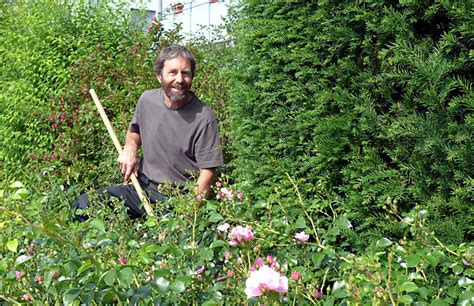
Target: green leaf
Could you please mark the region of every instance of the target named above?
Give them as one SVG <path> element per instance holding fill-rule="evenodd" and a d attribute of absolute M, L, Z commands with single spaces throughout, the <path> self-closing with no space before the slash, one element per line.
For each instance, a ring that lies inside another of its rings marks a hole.
<path fill-rule="evenodd" d="M 91 261 L 85 261 L 80 267 L 77 271 L 77 275 L 79 275 L 91 268 L 95 266 L 94 265 Z"/>
<path fill-rule="evenodd" d="M 109 286 L 112 286 L 115 281 L 116 277 L 116 273 L 115 270 L 108 271 L 104 278 L 105 283 Z"/>
<path fill-rule="evenodd" d="M 352 225 L 348 219 L 344 216 L 342 216 L 336 220 L 335 225 L 340 228 L 343 229 L 348 229 L 352 227 Z"/>
<path fill-rule="evenodd" d="M 139 249 L 140 247 L 139 243 L 135 240 L 131 240 L 128 242 L 128 246 L 131 248 L 134 248 Z"/>
<path fill-rule="evenodd" d="M 165 292 L 167 292 L 169 288 L 169 282 L 166 278 L 162 277 L 158 277 L 155 282 L 158 287 L 159 287 L 160 291 Z"/>
<path fill-rule="evenodd" d="M 228 244 L 226 243 L 228 242 L 221 240 L 216 240 L 212 242 L 210 246 L 210 248 L 215 248 L 220 247 Z"/>
<path fill-rule="evenodd" d="M 399 289 L 401 291 L 412 292 L 417 290 L 418 288 L 418 287 L 415 283 L 411 282 L 406 282 L 402 284 Z"/>
<path fill-rule="evenodd" d="M 19 189 L 12 195 L 12 199 L 17 200 L 26 199 L 29 195 L 30 194 L 29 190 L 22 188 L 20 189 Z"/>
<path fill-rule="evenodd" d="M 409 295 L 402 295 L 398 300 L 399 303 L 404 304 L 412 304 L 413 302 L 413 298 Z"/>
<path fill-rule="evenodd" d="M 214 213 L 216 212 L 213 213 L 209 216 L 208 221 L 210 223 L 215 223 L 219 221 L 224 219 L 223 216 L 218 213 Z"/>
<path fill-rule="evenodd" d="M 80 294 L 82 290 L 81 288 L 70 288 L 72 289 L 68 289 L 64 294 L 63 299 L 63 304 L 68 305 L 72 304 L 74 301 Z"/>
<path fill-rule="evenodd" d="M 317 269 L 320 265 L 325 256 L 325 254 L 321 252 L 317 253 L 313 253 L 312 258 L 313 263 Z"/>
<path fill-rule="evenodd" d="M 379 240 L 376 243 L 376 247 L 379 248 L 385 248 L 389 246 L 394 243 L 392 241 L 386 238 L 383 238 Z"/>
<path fill-rule="evenodd" d="M 407 266 L 410 267 L 416 267 L 418 264 L 420 260 L 420 256 L 416 254 L 409 254 L 407 258 Z"/>
<path fill-rule="evenodd" d="M 427 257 L 425 257 L 428 262 L 434 267 L 436 267 L 439 263 L 439 257 L 434 255 L 430 253 L 425 256 Z"/>
<path fill-rule="evenodd" d="M 98 231 L 102 233 L 105 233 L 105 226 L 103 221 L 99 219 L 93 219 L 90 223 L 90 228 L 96 229 Z"/>
<path fill-rule="evenodd" d="M 176 281 L 172 283 L 171 288 L 175 293 L 181 293 L 185 291 L 186 287 L 184 282 L 180 281 Z"/>
<path fill-rule="evenodd" d="M 307 227 L 306 224 L 305 218 L 304 217 L 300 215 L 294 224 L 293 227 L 297 229 L 303 229 Z"/>
<path fill-rule="evenodd" d="M 19 265 L 29 260 L 30 258 L 31 260 L 31 256 L 21 255 L 15 260 L 15 265 Z"/>
<path fill-rule="evenodd" d="M 453 272 L 456 275 L 458 275 L 462 273 L 464 269 L 463 266 L 462 266 L 458 264 L 455 264 L 451 267 Z"/>
<path fill-rule="evenodd" d="M 208 248 L 203 248 L 199 253 L 198 255 L 200 259 L 207 260 L 209 261 L 213 259 L 214 253 L 214 251 L 212 249 Z"/>
<path fill-rule="evenodd" d="M 120 286 L 124 288 L 128 288 L 131 284 L 133 280 L 133 272 L 131 268 L 130 267 L 126 267 L 122 269 L 121 269 L 116 272 L 117 274 L 117 278 Z"/>
<path fill-rule="evenodd" d="M 11 189 L 18 188 L 22 188 L 24 187 L 23 183 L 19 182 L 21 181 L 16 181 L 8 186 L 10 187 L 8 188 L 13 188 Z"/>
<path fill-rule="evenodd" d="M 13 240 L 8 241 L 6 244 L 7 249 L 12 252 L 16 253 L 17 251 L 18 245 L 18 241 L 17 239 L 13 239 Z"/>

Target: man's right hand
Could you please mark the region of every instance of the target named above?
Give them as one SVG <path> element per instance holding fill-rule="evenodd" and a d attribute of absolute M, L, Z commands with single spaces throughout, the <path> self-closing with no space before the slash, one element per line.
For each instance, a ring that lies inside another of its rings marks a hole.
<path fill-rule="evenodd" d="M 124 182 L 127 183 L 129 182 L 132 173 L 138 176 L 138 166 L 137 147 L 133 145 L 126 144 L 122 152 L 119 156 L 117 161 L 120 168 L 121 172 L 124 177 Z"/>

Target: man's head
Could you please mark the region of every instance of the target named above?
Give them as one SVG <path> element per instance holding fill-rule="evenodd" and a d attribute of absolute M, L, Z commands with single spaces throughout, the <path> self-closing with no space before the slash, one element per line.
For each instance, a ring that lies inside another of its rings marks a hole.
<path fill-rule="evenodd" d="M 192 83 L 192 79 L 194 75 L 196 62 L 192 53 L 183 46 L 175 44 L 163 49 L 157 59 L 155 68 L 157 77 L 166 96 L 172 103 L 180 104 L 189 100 L 190 96 L 190 90 Z"/>

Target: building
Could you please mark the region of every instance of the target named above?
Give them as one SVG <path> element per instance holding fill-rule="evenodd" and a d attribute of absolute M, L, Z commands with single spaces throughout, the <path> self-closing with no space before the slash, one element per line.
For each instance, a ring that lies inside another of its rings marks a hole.
<path fill-rule="evenodd" d="M 130 9 L 145 9 L 146 19 L 151 23 L 154 16 L 162 23 L 165 29 L 169 29 L 176 23 L 181 23 L 184 37 L 189 37 L 198 34 L 203 35 L 211 40 L 213 34 L 212 29 L 222 24 L 224 18 L 227 14 L 229 5 L 234 5 L 239 1 L 233 0 L 189 0 L 185 1 L 167 0 L 149 0 L 141 4 L 132 4 Z"/>

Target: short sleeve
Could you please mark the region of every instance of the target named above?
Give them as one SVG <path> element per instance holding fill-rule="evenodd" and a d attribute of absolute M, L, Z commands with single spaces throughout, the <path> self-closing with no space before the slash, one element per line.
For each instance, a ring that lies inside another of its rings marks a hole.
<path fill-rule="evenodd" d="M 133 116 L 129 126 L 129 131 L 133 133 L 140 133 L 139 125 L 140 117 L 141 101 L 142 99 L 140 98 L 138 102 Z"/>
<path fill-rule="evenodd" d="M 222 166 L 224 163 L 222 150 L 217 119 L 208 122 L 203 128 L 200 132 L 197 138 L 195 145 L 195 156 L 197 165 L 200 169 L 207 168 L 212 168 Z"/>

